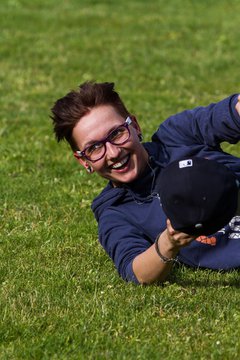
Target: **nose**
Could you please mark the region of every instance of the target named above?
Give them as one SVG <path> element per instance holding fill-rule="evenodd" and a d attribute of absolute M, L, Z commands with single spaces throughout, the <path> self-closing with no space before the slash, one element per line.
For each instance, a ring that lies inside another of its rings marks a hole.
<path fill-rule="evenodd" d="M 113 159 L 117 158 L 119 155 L 121 151 L 120 147 L 116 145 L 110 144 L 112 143 L 108 142 L 106 144 L 106 153 L 108 158 Z"/>

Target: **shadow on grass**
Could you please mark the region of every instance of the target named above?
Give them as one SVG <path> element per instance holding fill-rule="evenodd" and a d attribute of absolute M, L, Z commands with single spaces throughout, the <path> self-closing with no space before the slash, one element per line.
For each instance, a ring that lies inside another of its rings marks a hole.
<path fill-rule="evenodd" d="M 227 271 L 223 270 L 214 270 L 199 268 L 194 269 L 185 265 L 177 264 L 174 269 L 168 280 L 169 282 L 177 284 L 184 287 L 189 287 L 193 286 L 198 287 L 231 287 L 240 288 L 240 269 L 232 269 Z"/>

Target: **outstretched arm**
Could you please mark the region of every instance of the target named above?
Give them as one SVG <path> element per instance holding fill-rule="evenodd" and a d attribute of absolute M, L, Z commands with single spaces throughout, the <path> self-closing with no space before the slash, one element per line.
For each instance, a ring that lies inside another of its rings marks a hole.
<path fill-rule="evenodd" d="M 218 149 L 220 144 L 225 141 L 233 144 L 238 142 L 240 139 L 240 123 L 239 119 L 240 113 L 239 95 L 233 95 L 215 104 L 211 104 L 205 107 L 200 107 L 190 110 L 186 110 L 180 113 L 171 116 L 161 124 L 157 132 L 153 135 L 152 140 L 157 142 L 160 141 L 169 148 L 173 148 L 184 145 L 184 146 L 193 145 L 207 146 Z"/>
<path fill-rule="evenodd" d="M 235 107 L 239 115 L 240 115 L 240 95 L 238 95 L 238 101 Z"/>

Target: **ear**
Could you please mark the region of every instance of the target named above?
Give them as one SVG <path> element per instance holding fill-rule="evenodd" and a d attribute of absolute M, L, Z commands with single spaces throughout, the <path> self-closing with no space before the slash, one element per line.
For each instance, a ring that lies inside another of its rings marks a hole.
<path fill-rule="evenodd" d="M 137 118 L 133 115 L 130 116 L 130 117 L 132 121 L 132 126 L 135 127 L 133 128 L 137 130 L 137 134 L 141 134 L 141 129 L 139 124 L 138 123 Z"/>
<path fill-rule="evenodd" d="M 139 125 L 137 120 L 135 116 L 133 115 L 130 116 L 130 117 L 132 121 L 132 125 L 135 130 L 136 130 L 137 134 L 138 135 L 142 133 L 141 130 L 140 125 Z"/>
<path fill-rule="evenodd" d="M 75 151 L 73 154 L 76 159 L 80 164 L 81 165 L 87 170 L 89 167 L 89 165 L 87 161 L 84 157 L 79 156 Z"/>

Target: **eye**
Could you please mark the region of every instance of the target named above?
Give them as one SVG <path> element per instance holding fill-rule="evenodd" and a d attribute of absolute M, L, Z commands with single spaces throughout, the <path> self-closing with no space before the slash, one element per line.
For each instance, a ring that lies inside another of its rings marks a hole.
<path fill-rule="evenodd" d="M 109 140 L 112 141 L 114 141 L 120 138 L 121 138 L 121 137 L 125 132 L 126 131 L 125 127 L 119 127 L 113 131 L 109 136 Z"/>
<path fill-rule="evenodd" d="M 103 146 L 103 143 L 99 142 L 100 143 L 95 143 L 88 147 L 85 151 L 87 155 L 90 155 L 97 152 L 101 150 Z"/>

